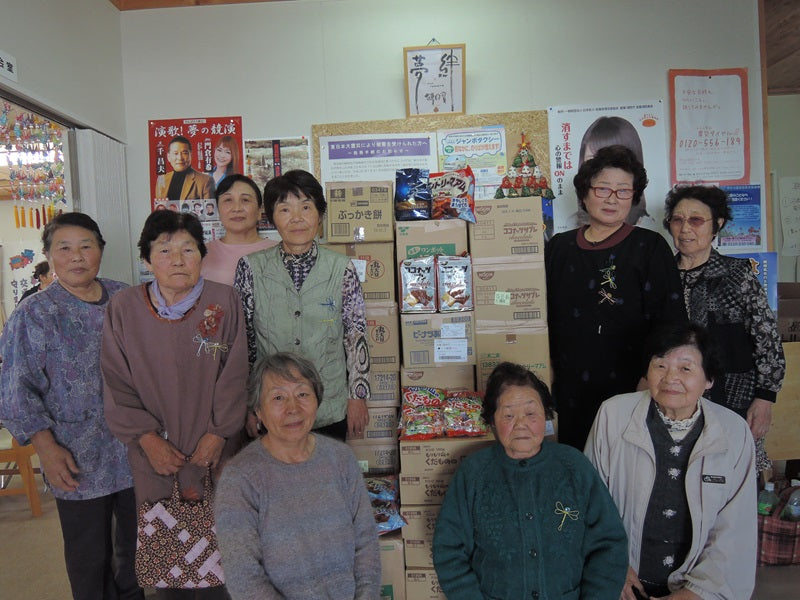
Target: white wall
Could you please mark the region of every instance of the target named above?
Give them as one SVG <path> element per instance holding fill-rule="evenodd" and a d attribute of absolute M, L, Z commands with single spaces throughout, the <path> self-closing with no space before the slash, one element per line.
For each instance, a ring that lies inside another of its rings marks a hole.
<path fill-rule="evenodd" d="M 147 119 L 241 114 L 246 138 L 309 134 L 312 123 L 403 118 L 402 46 L 426 44 L 433 37 L 444 43 L 467 43 L 467 113 L 544 109 L 550 105 L 634 99 L 667 98 L 667 69 L 675 68 L 747 67 L 750 71 L 750 91 L 753 181 L 763 181 L 762 119 L 756 0 L 610 0 L 603 2 L 588 0 L 343 0 L 278 2 L 119 12 L 106 0 L 5 0 L 0 15 L 0 48 L 15 55 L 20 66 L 19 85 L 2 84 L 107 135 L 129 143 L 127 158 L 132 237 L 134 241 L 148 212 Z"/>
<path fill-rule="evenodd" d="M 120 14 L 108 0 L 3 0 L 0 6 L 0 48 L 17 58 L 18 80 L 17 84 L 0 77 L 0 95 L 5 87 L 82 125 L 96 129 L 118 140 L 125 141 L 125 108 L 122 69 Z"/>
<path fill-rule="evenodd" d="M 231 115 L 242 115 L 245 138 L 310 134 L 312 123 L 404 118 L 402 46 L 424 45 L 433 37 L 443 43 L 467 43 L 467 113 L 481 113 L 544 109 L 550 105 L 667 97 L 667 69 L 748 67 L 752 142 L 752 180 L 761 182 L 764 172 L 760 71 L 756 0 L 611 0 L 604 2 L 589 0 L 336 0 L 298 1 L 124 12 L 121 16 L 128 150 L 128 174 L 133 239 L 148 213 L 147 119 Z"/>
<path fill-rule="evenodd" d="M 780 220 L 780 211 L 778 182 L 781 177 L 800 177 L 800 95 L 786 95 L 784 96 L 769 96 L 768 101 L 770 168 L 775 175 L 773 194 L 773 216 L 775 248 L 779 253 L 782 246 L 782 232 Z M 779 254 L 779 281 L 798 281 L 798 257 L 784 257 Z"/>

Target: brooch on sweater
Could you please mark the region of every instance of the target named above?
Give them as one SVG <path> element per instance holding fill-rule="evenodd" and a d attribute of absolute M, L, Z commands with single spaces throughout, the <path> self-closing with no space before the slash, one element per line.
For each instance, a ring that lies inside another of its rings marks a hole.
<path fill-rule="evenodd" d="M 199 344 L 196 356 L 200 356 L 204 349 L 206 354 L 212 353 L 215 360 L 217 351 L 224 352 L 222 353 L 228 352 L 229 348 L 227 344 L 223 344 L 218 342 L 211 342 L 209 338 L 205 338 L 198 334 L 192 339 L 195 343 Z"/>
<path fill-rule="evenodd" d="M 224 315 L 224 312 L 219 304 L 214 304 L 208 306 L 203 313 L 203 319 L 198 326 L 198 330 L 203 338 L 207 338 L 216 333 Z"/>
<path fill-rule="evenodd" d="M 599 304 L 607 302 L 613 306 L 619 302 L 613 295 L 610 290 L 614 290 L 617 288 L 615 271 L 616 267 L 613 261 L 613 257 L 610 257 L 608 266 L 603 268 L 599 269 L 601 276 L 601 289 L 597 291 L 600 296 Z"/>
<path fill-rule="evenodd" d="M 208 306 L 203 313 L 203 318 L 198 325 L 199 334 L 194 337 L 193 341 L 198 344 L 197 356 L 199 357 L 204 350 L 206 354 L 212 353 L 215 360 L 217 351 L 224 353 L 228 351 L 228 345 L 217 342 L 210 341 L 210 336 L 214 334 L 218 331 L 224 312 L 219 304 L 214 304 Z"/>
<path fill-rule="evenodd" d="M 574 521 L 578 520 L 579 514 L 579 510 L 574 510 L 569 507 L 564 507 L 560 501 L 557 501 L 555 505 L 555 514 L 562 515 L 562 518 L 560 524 L 556 530 L 561 531 L 566 519 L 569 518 Z"/>

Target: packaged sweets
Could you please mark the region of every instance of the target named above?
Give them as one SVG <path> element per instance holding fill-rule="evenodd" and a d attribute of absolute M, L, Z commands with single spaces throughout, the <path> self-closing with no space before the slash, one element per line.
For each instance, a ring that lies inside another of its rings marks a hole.
<path fill-rule="evenodd" d="M 385 534 L 400 528 L 407 524 L 404 518 L 400 515 L 398 503 L 398 492 L 396 476 L 387 476 L 379 478 L 366 477 L 365 481 L 379 535 Z"/>
<path fill-rule="evenodd" d="M 441 410 L 445 397 L 445 392 L 441 389 L 426 387 L 413 386 L 402 388 L 401 397 L 401 415 L 400 440 L 421 440 L 444 436 L 444 423 Z"/>
<path fill-rule="evenodd" d="M 465 169 L 430 174 L 428 181 L 433 206 L 431 216 L 433 220 L 459 218 L 472 223 L 476 223 L 474 197 L 475 179 L 471 169 L 468 165 Z"/>
<path fill-rule="evenodd" d="M 395 221 L 429 220 L 431 216 L 431 194 L 428 185 L 429 173 L 427 169 L 410 168 L 396 170 L 395 200 Z"/>
<path fill-rule="evenodd" d="M 403 260 L 400 264 L 400 287 L 399 294 L 402 299 L 400 310 L 404 313 L 427 312 L 436 312 L 435 269 L 435 260 L 433 256 Z"/>
<path fill-rule="evenodd" d="M 448 392 L 442 410 L 446 435 L 450 437 L 471 436 L 481 436 L 486 434 L 487 427 L 482 415 L 483 395 L 479 392 Z"/>
<path fill-rule="evenodd" d="M 472 310 L 474 306 L 472 286 L 472 265 L 470 256 L 436 256 L 437 309 L 442 312 Z"/>

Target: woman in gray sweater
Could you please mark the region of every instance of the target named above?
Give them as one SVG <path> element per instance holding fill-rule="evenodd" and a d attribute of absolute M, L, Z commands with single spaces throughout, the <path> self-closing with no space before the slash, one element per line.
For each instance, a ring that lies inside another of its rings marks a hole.
<path fill-rule="evenodd" d="M 216 524 L 228 589 L 234 599 L 371 600 L 380 597 L 380 563 L 374 518 L 364 482 L 352 452 L 345 444 L 311 431 L 323 391 L 320 377 L 311 362 L 291 353 L 279 353 L 263 358 L 254 368 L 250 382 L 250 404 L 268 432 L 252 443 L 226 466 L 218 485 L 215 504 Z"/>

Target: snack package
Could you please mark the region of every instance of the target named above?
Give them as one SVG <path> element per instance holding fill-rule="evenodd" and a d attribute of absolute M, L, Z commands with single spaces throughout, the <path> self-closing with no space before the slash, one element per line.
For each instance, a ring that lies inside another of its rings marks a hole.
<path fill-rule="evenodd" d="M 403 527 L 407 523 L 399 511 L 397 481 L 395 475 L 386 477 L 376 478 L 366 477 L 365 481 L 373 510 L 374 517 L 379 535 L 385 534 Z"/>
<path fill-rule="evenodd" d="M 399 293 L 402 300 L 400 308 L 402 313 L 430 312 L 436 312 L 435 267 L 435 257 L 430 256 L 414 259 L 406 259 L 401 262 L 399 267 L 400 273 L 400 288 Z"/>
<path fill-rule="evenodd" d="M 471 223 L 476 223 L 474 195 L 475 179 L 471 169 L 468 165 L 465 169 L 430 174 L 428 181 L 433 205 L 431 218 L 435 220 L 444 219 L 460 218 Z"/>
<path fill-rule="evenodd" d="M 442 410 L 445 426 L 445 432 L 448 437 L 475 436 L 481 436 L 487 434 L 487 427 L 482 415 L 483 395 L 479 392 L 448 392 Z"/>
<path fill-rule="evenodd" d="M 427 169 L 410 168 L 396 170 L 395 201 L 395 221 L 427 220 L 431 219 L 431 194 L 428 185 L 429 173 Z"/>
<path fill-rule="evenodd" d="M 401 409 L 400 440 L 421 440 L 444 436 L 444 423 L 441 411 L 441 406 L 445 398 L 444 390 L 427 387 L 412 386 L 402 388 L 401 396 L 402 402 Z"/>
<path fill-rule="evenodd" d="M 368 493 L 371 500 L 396 501 L 398 497 L 398 491 L 396 477 L 392 476 L 387 476 L 383 477 L 366 477 L 364 478 Z"/>
<path fill-rule="evenodd" d="M 441 312 L 472 310 L 474 306 L 472 284 L 472 265 L 470 256 L 436 256 L 437 308 Z"/>

